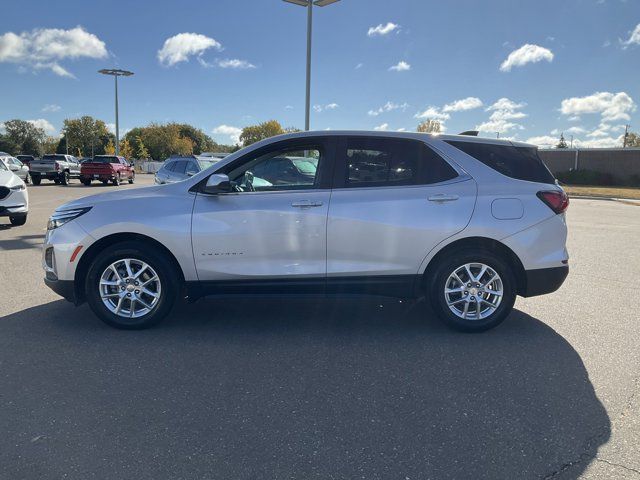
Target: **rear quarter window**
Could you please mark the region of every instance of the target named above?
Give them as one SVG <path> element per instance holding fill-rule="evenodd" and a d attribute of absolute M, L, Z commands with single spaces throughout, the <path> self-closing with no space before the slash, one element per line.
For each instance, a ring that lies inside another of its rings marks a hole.
<path fill-rule="evenodd" d="M 542 183 L 555 183 L 554 177 L 539 157 L 537 149 L 532 147 L 518 147 L 511 145 L 502 145 L 455 141 L 445 141 L 451 145 L 476 159 L 487 166 L 500 173 L 509 177 L 521 180 Z"/>

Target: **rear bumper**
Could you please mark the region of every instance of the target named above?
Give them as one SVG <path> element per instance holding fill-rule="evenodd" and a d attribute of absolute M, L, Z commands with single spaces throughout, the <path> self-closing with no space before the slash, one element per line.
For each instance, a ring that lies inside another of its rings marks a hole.
<path fill-rule="evenodd" d="M 47 286 L 57 294 L 61 296 L 72 303 L 77 304 L 75 292 L 74 281 L 70 280 L 55 280 L 45 277 L 44 281 Z"/>
<path fill-rule="evenodd" d="M 60 172 L 55 171 L 51 172 L 44 172 L 30 171 L 31 178 L 36 177 L 52 180 L 55 179 L 59 179 L 61 175 Z"/>
<path fill-rule="evenodd" d="M 521 295 L 525 297 L 529 297 L 541 295 L 553 292 L 559 289 L 564 282 L 569 272 L 569 267 L 566 265 L 564 266 L 530 270 L 525 270 L 526 280 L 526 290 Z"/>
<path fill-rule="evenodd" d="M 92 180 L 104 181 L 105 180 L 112 180 L 115 178 L 115 174 L 111 173 L 84 173 L 86 174 L 81 174 L 80 179 L 81 181 Z"/>

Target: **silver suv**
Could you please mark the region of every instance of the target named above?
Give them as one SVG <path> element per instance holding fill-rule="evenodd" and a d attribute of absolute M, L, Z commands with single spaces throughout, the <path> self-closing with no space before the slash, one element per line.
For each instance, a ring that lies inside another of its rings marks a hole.
<path fill-rule="evenodd" d="M 330 295 L 365 294 L 409 298 L 426 297 L 440 318 L 454 328 L 467 331 L 483 331 L 502 322 L 512 309 L 516 295 L 533 296 L 556 291 L 568 274 L 565 212 L 569 200 L 530 144 L 471 137 L 406 133 L 344 131 L 295 133 L 272 138 L 242 149 L 183 182 L 86 197 L 63 205 L 50 218 L 43 250 L 44 281 L 56 292 L 78 305 L 86 300 L 97 316 L 113 327 L 133 329 L 151 326 L 167 315 L 178 298 L 196 299 L 205 295 L 271 293 Z"/>

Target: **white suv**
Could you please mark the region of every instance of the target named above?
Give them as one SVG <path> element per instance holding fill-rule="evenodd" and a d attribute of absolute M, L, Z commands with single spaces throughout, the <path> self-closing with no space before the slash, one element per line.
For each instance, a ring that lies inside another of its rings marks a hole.
<path fill-rule="evenodd" d="M 499 324 L 511 311 L 516 295 L 531 296 L 552 292 L 560 287 L 568 273 L 565 212 L 569 199 L 539 158 L 534 145 L 472 137 L 407 133 L 345 131 L 296 133 L 267 139 L 237 152 L 183 182 L 90 196 L 60 206 L 50 219 L 43 250 L 45 282 L 55 291 L 78 305 L 86 300 L 97 316 L 114 327 L 133 329 L 151 326 L 167 315 L 178 298 L 223 294 L 310 294 L 327 295 L 366 294 L 408 298 L 427 297 L 439 317 L 451 326 L 466 331 L 482 331 Z"/>

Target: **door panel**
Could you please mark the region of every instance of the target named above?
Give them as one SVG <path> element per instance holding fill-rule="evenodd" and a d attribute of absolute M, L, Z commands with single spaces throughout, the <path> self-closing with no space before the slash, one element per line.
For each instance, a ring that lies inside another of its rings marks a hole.
<path fill-rule="evenodd" d="M 472 179 L 465 181 L 435 185 L 350 189 L 335 189 L 332 194 L 327 233 L 328 276 L 353 275 L 399 275 L 416 274 L 423 259 L 432 248 L 445 239 L 464 229 L 470 218 L 475 204 L 476 186 Z M 458 197 L 454 200 L 429 200 L 430 197 Z"/>
<path fill-rule="evenodd" d="M 308 190 L 310 191 L 250 192 L 210 195 L 198 194 L 195 202 L 192 224 L 192 245 L 199 281 L 239 279 L 260 279 L 284 277 L 324 277 L 326 273 L 326 227 L 328 207 L 331 194 L 329 190 Z"/>

